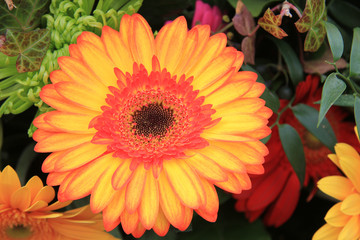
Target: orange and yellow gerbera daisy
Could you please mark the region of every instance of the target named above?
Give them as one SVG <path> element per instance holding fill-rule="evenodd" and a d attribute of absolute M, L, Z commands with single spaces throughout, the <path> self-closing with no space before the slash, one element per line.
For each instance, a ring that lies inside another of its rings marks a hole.
<path fill-rule="evenodd" d="M 147 21 L 138 14 L 122 17 L 119 32 L 107 27 L 103 28 L 101 37 L 85 31 L 77 38 L 77 43 L 69 47 L 70 57 L 60 57 L 58 61 L 61 69 L 51 73 L 52 84 L 45 86 L 40 93 L 42 100 L 57 110 L 39 116 L 34 122 L 38 129 L 33 136 L 37 143 L 35 150 L 39 152 L 52 152 L 43 163 L 43 171 L 49 173 L 47 181 L 49 185 L 60 185 L 58 197 L 60 201 L 78 199 L 91 194 L 90 206 L 95 213 L 103 211 L 105 230 L 111 230 L 120 223 L 126 233 L 139 237 L 148 229 L 152 229 L 159 235 L 165 235 L 171 225 L 180 230 L 185 230 L 192 220 L 193 210 L 208 221 L 216 221 L 218 209 L 218 198 L 214 185 L 233 193 L 239 193 L 244 189 L 252 188 L 248 173 L 263 173 L 264 156 L 268 153 L 267 147 L 258 140 L 270 134 L 267 124 L 272 112 L 259 97 L 266 86 L 256 82 L 256 73 L 244 71 L 238 72 L 243 61 L 243 54 L 232 47 L 226 47 L 227 39 L 225 34 L 217 34 L 210 37 L 210 27 L 203 25 L 196 26 L 188 31 L 185 17 L 180 17 L 160 30 L 155 39 Z"/>
<path fill-rule="evenodd" d="M 43 186 L 41 179 L 35 176 L 30 179 L 25 186 L 21 186 L 19 179 L 15 171 L 8 165 L 0 174 L 0 240 L 7 240 L 23 239 L 30 240 L 87 240 L 91 239 L 96 240 L 100 239 L 111 240 L 117 239 L 105 232 L 103 227 L 101 214 L 93 214 L 88 206 L 64 212 L 53 212 L 68 205 L 72 202 L 71 201 L 63 202 L 56 202 L 50 205 L 48 204 L 55 198 L 55 192 L 53 188 L 49 186 Z"/>
<path fill-rule="evenodd" d="M 348 240 L 353 239 L 355 240 L 360 238 L 360 176 L 359 172 L 360 168 L 360 157 L 358 152 L 352 146 L 345 143 L 339 143 L 335 145 L 335 154 L 330 154 L 329 157 L 333 163 L 337 165 L 343 172 L 346 176 L 330 176 L 322 178 L 318 182 L 318 188 L 328 195 L 340 201 L 333 206 L 328 212 L 325 217 L 326 224 L 321 227 L 313 236 L 313 240 Z M 356 127 L 355 132 L 357 133 Z"/>

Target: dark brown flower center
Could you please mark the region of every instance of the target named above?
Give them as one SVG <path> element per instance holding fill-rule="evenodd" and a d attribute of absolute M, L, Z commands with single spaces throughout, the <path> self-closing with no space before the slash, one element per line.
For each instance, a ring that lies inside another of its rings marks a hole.
<path fill-rule="evenodd" d="M 28 239 L 32 234 L 32 232 L 29 227 L 25 227 L 24 225 L 17 225 L 6 229 L 6 233 L 8 237 L 15 239 Z"/>
<path fill-rule="evenodd" d="M 152 103 L 144 106 L 139 110 L 135 111 L 132 116 L 133 118 L 133 123 L 135 124 L 134 128 L 137 135 L 142 135 L 147 137 L 151 135 L 152 136 L 164 136 L 169 128 L 172 126 L 174 121 L 173 110 L 169 108 L 165 108 L 161 103 Z"/>

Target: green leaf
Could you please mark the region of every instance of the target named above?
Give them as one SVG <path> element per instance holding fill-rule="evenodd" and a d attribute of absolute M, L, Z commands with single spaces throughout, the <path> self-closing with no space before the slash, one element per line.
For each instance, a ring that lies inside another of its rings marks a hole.
<path fill-rule="evenodd" d="M 29 31 L 35 29 L 40 23 L 42 15 L 48 11 L 48 7 L 51 0 L 13 0 L 16 7 L 10 11 L 4 1 L 1 1 L 0 6 L 0 34 L 5 33 L 6 29 L 21 31 Z"/>
<path fill-rule="evenodd" d="M 303 184 L 305 176 L 305 167 L 306 165 L 305 160 L 305 156 L 303 147 L 300 136 L 298 134 L 296 130 L 291 126 L 287 124 L 280 124 L 279 127 L 279 132 L 281 143 L 287 157 L 299 179 L 301 185 Z"/>
<path fill-rule="evenodd" d="M 26 177 L 28 172 L 31 168 L 31 166 L 33 162 L 38 154 L 34 150 L 35 143 L 29 143 L 22 152 L 17 162 L 16 169 L 15 169 L 19 177 L 21 183 L 24 185 L 26 184 Z"/>
<path fill-rule="evenodd" d="M 50 43 L 50 31 L 46 29 L 38 29 L 28 32 L 24 32 L 14 31 L 8 30 L 6 34 L 6 42 L 0 47 L 0 51 L 5 54 L 9 56 L 18 56 L 16 63 L 17 70 L 19 73 L 24 72 L 35 71 L 39 69 L 41 65 L 43 59 L 46 53 Z"/>
<path fill-rule="evenodd" d="M 294 86 L 297 86 L 298 83 L 304 80 L 303 69 L 299 59 L 293 49 L 289 44 L 285 42 L 275 38 L 271 38 L 272 40 L 278 48 L 280 52 L 283 57 L 286 64 L 289 72 L 290 78 L 292 81 Z"/>
<path fill-rule="evenodd" d="M 328 10 L 331 14 L 331 16 L 341 24 L 344 25 L 350 29 L 360 26 L 360 8 L 353 4 L 348 1 L 340 0 L 332 0 L 328 6 Z M 353 1 L 354 3 L 357 1 Z"/>
<path fill-rule="evenodd" d="M 307 0 L 302 16 L 295 24 L 296 27 L 300 33 L 308 32 L 306 36 L 304 46 L 304 50 L 307 51 L 314 52 L 318 50 L 323 42 L 326 34 L 325 23 L 327 16 L 325 4 L 325 0 Z"/>
<path fill-rule="evenodd" d="M 251 13 L 253 17 L 258 17 L 265 7 L 266 6 L 273 2 L 279 2 L 275 0 L 242 0 L 242 1 L 246 6 Z M 238 0 L 228 0 L 228 1 L 233 8 L 236 8 L 236 5 Z"/>
<path fill-rule="evenodd" d="M 326 22 L 325 25 L 328 39 L 331 50 L 333 56 L 333 60 L 334 62 L 338 61 L 341 57 L 343 53 L 344 48 L 344 44 L 342 36 L 338 28 L 333 24 L 329 22 Z"/>
<path fill-rule="evenodd" d="M 335 134 L 330 124 L 326 118 L 324 118 L 320 126 L 316 127 L 317 122 L 319 113 L 317 110 L 310 106 L 303 104 L 299 104 L 291 108 L 295 116 L 304 127 L 323 144 L 332 151 L 334 150 L 334 146 L 337 141 Z"/>
<path fill-rule="evenodd" d="M 280 103 L 279 99 L 276 94 L 275 94 L 270 90 L 266 87 L 263 93 L 260 97 L 266 101 L 266 103 L 265 105 L 270 108 L 273 112 L 277 112 L 280 107 Z M 255 69 L 248 65 L 243 65 L 241 69 L 245 71 L 251 71 L 257 73 L 258 77 L 257 81 L 262 83 L 265 84 L 265 82 L 263 78 L 260 74 L 260 73 L 255 70 Z"/>
<path fill-rule="evenodd" d="M 330 108 L 336 101 L 346 89 L 346 84 L 341 80 L 337 78 L 336 73 L 333 73 L 328 76 L 326 80 L 323 88 L 322 91 L 321 103 L 320 108 L 318 121 L 317 126 L 319 126 L 325 116 L 327 112 Z"/>
<path fill-rule="evenodd" d="M 350 61 L 350 76 L 359 75 L 360 73 L 360 27 L 358 27 L 354 29 L 354 33 L 353 38 L 351 50 Z"/>
<path fill-rule="evenodd" d="M 345 107 L 352 107 L 354 106 L 354 102 L 355 98 L 354 95 L 350 94 L 344 94 L 340 96 L 333 105 Z"/>
<path fill-rule="evenodd" d="M 355 98 L 354 106 L 354 110 L 355 120 L 357 128 L 358 136 L 360 136 L 360 99 L 357 95 Z"/>

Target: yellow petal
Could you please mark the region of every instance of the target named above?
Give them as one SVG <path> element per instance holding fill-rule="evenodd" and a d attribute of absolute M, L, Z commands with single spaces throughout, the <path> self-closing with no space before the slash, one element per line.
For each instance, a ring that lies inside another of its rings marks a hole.
<path fill-rule="evenodd" d="M 339 143 L 335 145 L 335 151 L 339 159 L 339 161 L 341 168 L 347 177 L 351 180 L 358 192 L 360 192 L 360 175 L 358 171 L 359 168 L 360 170 L 360 157 L 356 150 L 351 146 L 345 143 Z"/>
<path fill-rule="evenodd" d="M 112 186 L 115 187 L 113 188 L 118 190 L 120 189 L 127 184 L 130 180 L 130 178 L 134 172 L 130 170 L 131 159 L 123 159 L 118 167 L 115 172 L 112 179 Z"/>
<path fill-rule="evenodd" d="M 186 21 L 184 17 L 178 17 L 177 19 L 161 28 L 161 29 L 156 37 L 155 41 L 156 49 L 156 54 L 159 60 L 161 67 L 165 67 L 169 72 L 174 72 L 175 68 L 179 62 L 184 50 L 190 48 L 186 48 L 185 41 L 186 36 L 187 38 L 187 25 Z M 183 60 L 187 62 L 188 58 Z"/>
<path fill-rule="evenodd" d="M 26 184 L 25 186 L 29 189 L 31 197 L 31 201 L 32 199 L 33 200 L 38 193 L 43 187 L 43 184 L 41 179 L 37 176 L 33 176 Z M 32 201 L 31 205 L 34 202 Z"/>
<path fill-rule="evenodd" d="M 94 187 L 91 194 L 90 201 L 90 205 L 92 212 L 97 213 L 98 213 L 104 209 L 110 202 L 115 193 L 115 191 L 112 187 L 111 182 L 112 177 L 118 165 L 113 164 L 115 165 L 109 165 L 107 169 L 103 172 L 94 186 Z"/>
<path fill-rule="evenodd" d="M 154 36 L 152 30 L 147 22 L 140 14 L 135 14 L 131 16 L 133 20 L 133 25 L 129 34 L 131 39 L 129 40 L 130 46 L 131 51 L 135 61 L 139 63 L 144 65 L 146 69 L 151 69 L 152 63 L 152 58 L 155 53 L 155 49 Z"/>
<path fill-rule="evenodd" d="M 329 210 L 325 216 L 325 219 L 327 223 L 335 227 L 342 227 L 346 225 L 349 220 L 350 220 L 351 216 L 344 214 L 341 210 L 341 202 L 339 202 L 329 209 Z"/>
<path fill-rule="evenodd" d="M 72 81 L 87 87 L 92 90 L 92 94 L 102 96 L 104 96 L 104 92 L 107 92 L 107 87 L 104 82 L 100 79 L 92 72 L 91 68 L 88 68 L 84 62 L 80 60 L 70 57 L 64 56 L 58 58 L 58 62 L 61 69 Z M 51 77 L 56 78 L 54 75 Z"/>
<path fill-rule="evenodd" d="M 223 116 L 218 124 L 213 127 L 206 130 L 206 132 L 216 133 L 221 134 L 240 134 L 248 132 L 254 131 L 267 125 L 268 121 L 267 119 L 253 114 L 236 114 L 238 115 L 233 115 Z"/>
<path fill-rule="evenodd" d="M 196 78 L 195 77 L 193 83 L 194 89 L 198 89 L 201 90 L 217 82 L 225 75 L 227 75 L 229 79 L 229 77 L 233 74 L 230 75 L 228 74 L 229 70 L 232 74 L 233 72 L 234 64 L 237 56 L 236 52 L 230 52 L 232 53 L 222 54 L 213 59 Z M 200 92 L 201 96 L 206 94 L 201 91 Z M 228 79 L 222 79 L 223 83 L 224 82 Z"/>
<path fill-rule="evenodd" d="M 31 202 L 31 194 L 29 189 L 27 188 L 29 187 L 22 187 L 18 189 L 11 195 L 11 201 L 10 203 L 12 208 L 21 210 L 22 211 L 23 211 L 29 207 Z"/>
<path fill-rule="evenodd" d="M 205 196 L 204 190 L 200 181 L 198 177 L 194 171 L 184 161 L 175 159 L 173 159 L 164 161 L 163 166 L 163 171 L 165 172 L 168 179 L 175 192 L 178 196 L 183 204 L 191 208 L 196 208 L 200 207 L 203 202 L 204 202 Z"/>
<path fill-rule="evenodd" d="M 319 189 L 328 195 L 333 197 L 339 200 L 344 200 L 347 196 L 353 192 L 353 185 L 350 180 L 342 176 L 329 176 L 323 178 L 319 180 L 317 184 Z"/>
<path fill-rule="evenodd" d="M 360 195 L 359 193 L 355 193 L 350 195 L 344 199 L 341 205 L 341 211 L 346 214 L 349 215 L 359 215 L 360 213 Z"/>
<path fill-rule="evenodd" d="M 209 158 L 200 154 L 196 154 L 184 160 L 201 175 L 204 177 L 213 181 L 221 182 L 222 181 L 226 181 L 227 177 L 226 173 L 216 162 Z"/>
<path fill-rule="evenodd" d="M 44 186 L 36 195 L 34 199 L 33 198 L 33 202 L 42 201 L 44 201 L 48 203 L 52 201 L 53 200 L 55 196 L 55 192 L 53 188 L 50 186 Z"/>
<path fill-rule="evenodd" d="M 191 60 L 190 60 L 186 70 L 185 71 L 185 75 L 188 76 L 193 76 L 194 78 L 194 83 L 198 77 L 203 73 L 205 69 L 210 63 L 214 59 L 223 51 L 226 46 L 227 38 L 225 34 L 222 33 L 211 36 L 210 38 L 206 43 L 203 50 L 199 54 L 198 56 L 193 55 Z"/>
<path fill-rule="evenodd" d="M 140 164 L 134 171 L 134 172 L 127 186 L 125 204 L 127 212 L 131 214 L 135 212 L 140 204 L 145 183 L 147 172 L 148 170 L 145 169 L 143 164 Z"/>
<path fill-rule="evenodd" d="M 259 109 L 265 105 L 265 101 L 263 99 L 257 98 L 243 98 L 245 99 L 240 99 L 236 101 L 231 102 L 227 104 L 224 104 L 216 108 L 216 113 L 212 116 L 214 116 L 214 118 L 220 117 L 228 115 L 233 115 L 241 113 L 254 113 L 258 111 Z"/>
<path fill-rule="evenodd" d="M 344 227 L 341 231 L 338 238 L 340 240 L 359 239 L 360 235 L 360 222 L 359 215 L 354 215 L 356 216 L 352 216 L 351 218 Z"/>
<path fill-rule="evenodd" d="M 99 36 L 91 32 L 90 32 L 85 31 L 81 33 L 77 39 L 78 43 L 80 41 L 85 41 L 90 42 L 103 51 L 105 50 L 105 49 L 101 40 Z"/>
<path fill-rule="evenodd" d="M 2 172 L 0 172 L 0 203 L 10 204 L 10 199 L 13 193 L 21 187 L 20 181 L 17 174 L 12 167 L 8 165 L 4 168 Z"/>
<path fill-rule="evenodd" d="M 139 222 L 138 215 L 137 211 L 131 214 L 126 211 L 126 207 L 121 215 L 121 222 L 124 232 L 128 234 L 132 233 L 137 227 Z"/>
<path fill-rule="evenodd" d="M 74 147 L 86 142 L 90 142 L 93 136 L 93 134 L 82 134 L 60 133 L 54 133 L 56 134 L 52 134 L 36 144 L 34 150 L 37 152 L 54 152 L 64 150 L 69 148 Z M 35 136 L 33 136 L 36 140 Z"/>
<path fill-rule="evenodd" d="M 319 229 L 317 231 L 314 235 L 312 239 L 313 240 L 338 240 L 338 236 L 342 228 L 338 227 L 334 227 L 329 224 L 325 224 Z"/>
<path fill-rule="evenodd" d="M 166 217 L 166 218 L 173 226 L 177 228 L 181 228 L 182 226 L 182 218 L 184 218 L 185 214 L 184 206 L 181 203 L 170 184 L 166 176 L 165 175 L 164 171 L 161 171 L 161 172 L 158 179 L 159 189 L 160 205 L 163 212 Z M 162 229 L 161 227 L 165 225 L 164 220 L 157 224 L 161 224 L 161 226 L 158 226 L 159 230 Z"/>
<path fill-rule="evenodd" d="M 114 73 L 115 64 L 111 60 L 104 50 L 102 50 L 90 42 L 86 41 L 78 41 L 77 45 L 78 45 L 80 51 L 83 57 L 83 60 L 95 74 L 104 84 L 106 86 L 116 86 L 116 81 L 117 79 Z"/>
<path fill-rule="evenodd" d="M 205 205 L 196 210 L 197 213 L 206 220 L 211 222 L 215 222 L 216 220 L 219 207 L 219 202 L 217 193 L 213 184 L 209 183 L 206 179 L 200 178 L 201 181 L 204 187 L 205 192 L 206 194 L 206 198 L 207 200 Z"/>
<path fill-rule="evenodd" d="M 196 152 L 212 160 L 222 168 L 228 171 L 237 172 L 245 172 L 246 170 L 244 165 L 238 157 L 231 152 L 228 151 L 215 144 L 209 144 L 211 145 L 205 148 L 201 149 L 200 149 Z"/>
<path fill-rule="evenodd" d="M 328 157 L 338 168 L 341 168 L 338 157 L 337 158 L 336 154 L 329 154 Z"/>
<path fill-rule="evenodd" d="M 147 175 L 141 201 L 139 208 L 139 217 L 140 221 L 145 228 L 149 230 L 153 227 L 156 221 L 159 210 L 159 193 L 158 184 L 154 177 L 153 176 L 152 171 L 147 171 Z"/>
<path fill-rule="evenodd" d="M 28 208 L 23 211 L 26 212 L 33 212 L 37 211 L 41 209 L 41 211 L 46 211 L 45 208 L 48 207 L 48 202 L 46 202 L 41 200 L 31 204 Z"/>
<path fill-rule="evenodd" d="M 85 142 L 85 143 L 70 149 L 64 152 L 61 156 L 57 158 L 55 163 L 54 170 L 61 172 L 66 171 L 72 170 L 76 168 L 80 167 L 84 165 L 98 157 L 102 154 L 106 152 L 107 148 L 105 145 L 103 145 L 93 144 L 89 142 Z"/>
<path fill-rule="evenodd" d="M 79 84 L 75 82 L 61 82 L 54 85 L 55 89 L 59 95 L 60 95 L 64 98 L 73 103 L 72 105 L 77 105 L 80 107 L 86 108 L 92 111 L 100 112 L 101 110 L 101 106 L 102 106 L 106 105 L 105 96 L 107 92 L 105 92 L 103 96 L 101 96 L 97 94 L 93 94 L 91 90 L 87 87 Z"/>
<path fill-rule="evenodd" d="M 122 213 L 125 207 L 125 193 L 126 189 L 124 188 L 116 192 L 111 201 L 108 205 L 104 210 L 103 212 L 103 216 L 104 226 L 106 231 L 110 231 L 114 229 L 119 224 L 120 220 L 120 216 Z"/>
<path fill-rule="evenodd" d="M 44 116 L 44 120 L 55 128 L 60 132 L 76 133 L 83 134 L 91 133 L 95 133 L 97 131 L 93 128 L 89 129 L 89 125 L 90 121 L 94 118 L 94 116 L 74 113 L 68 113 L 57 111 L 52 111 L 43 114 Z"/>
<path fill-rule="evenodd" d="M 120 37 L 119 32 L 114 30 L 110 27 L 106 26 L 104 26 L 102 30 L 102 33 L 101 38 L 105 46 L 107 53 L 112 60 L 115 64 L 117 68 L 121 69 L 124 73 L 128 72 L 132 72 L 133 64 L 134 61 L 132 56 L 128 48 L 125 47 Z"/>
<path fill-rule="evenodd" d="M 101 175 L 105 170 L 113 165 L 118 164 L 118 160 L 114 158 L 109 154 L 99 157 L 99 158 L 76 170 L 71 172 L 64 180 L 62 184 L 59 189 L 58 196 L 59 201 L 65 201 L 74 199 L 78 199 L 87 196 L 91 191 Z"/>
<path fill-rule="evenodd" d="M 62 96 L 56 91 L 54 85 L 52 84 L 48 84 L 43 87 L 39 95 L 40 95 L 41 99 L 45 102 L 50 106 L 59 111 L 65 112 L 78 113 L 93 115 L 95 116 L 100 114 L 100 112 L 96 112 L 80 106 L 75 104 Z"/>
<path fill-rule="evenodd" d="M 234 81 L 229 81 L 227 82 L 221 87 L 212 93 L 207 96 L 206 95 L 205 102 L 207 104 L 211 104 L 214 106 L 215 110 L 217 106 L 225 103 L 228 103 L 238 98 L 239 98 L 248 91 L 250 90 L 250 89 L 254 84 L 254 80 L 250 79 L 246 79 L 248 80 Z"/>
<path fill-rule="evenodd" d="M 169 221 L 166 218 L 163 212 L 160 207 L 159 211 L 155 225 L 153 227 L 154 232 L 160 236 L 165 236 L 167 233 L 169 229 L 170 225 Z"/>

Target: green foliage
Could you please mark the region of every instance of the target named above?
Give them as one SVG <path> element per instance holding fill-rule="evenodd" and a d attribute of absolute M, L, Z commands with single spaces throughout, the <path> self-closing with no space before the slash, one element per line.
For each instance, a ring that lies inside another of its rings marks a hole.
<path fill-rule="evenodd" d="M 353 38 L 351 50 L 350 61 L 350 76 L 360 75 L 360 27 L 358 27 L 354 29 L 354 33 Z"/>
<path fill-rule="evenodd" d="M 353 4 L 355 1 L 350 2 L 345 0 L 331 0 L 333 1 L 329 1 L 328 11 L 331 13 L 332 17 L 338 21 L 341 24 L 348 28 L 352 29 L 356 27 L 360 26 L 360 8 L 354 4 Z"/>
<path fill-rule="evenodd" d="M 294 128 L 288 124 L 279 124 L 278 126 L 279 130 L 279 134 L 282 146 L 288 159 L 299 179 L 301 185 L 303 184 L 305 177 L 305 165 L 306 167 L 304 150 L 303 148 L 300 136 Z"/>
<path fill-rule="evenodd" d="M 357 128 L 358 136 L 360 136 L 360 97 L 356 95 L 354 105 L 354 110 L 355 120 Z"/>
<path fill-rule="evenodd" d="M 246 6 L 251 13 L 253 17 L 256 17 L 260 15 L 260 14 L 267 5 L 278 1 L 274 0 L 242 0 L 242 1 Z M 238 0 L 228 0 L 228 1 L 235 9 Z"/>
<path fill-rule="evenodd" d="M 305 39 L 304 46 L 304 50 L 307 51 L 314 52 L 318 50 L 323 42 L 326 34 L 325 23 L 327 19 L 327 14 L 325 6 L 325 0 L 307 0 L 304 11 L 302 17 L 294 24 L 300 33 L 308 32 Z"/>
<path fill-rule="evenodd" d="M 302 125 L 323 144 L 332 151 L 334 150 L 334 147 L 337 141 L 335 134 L 329 122 L 325 117 L 318 128 L 316 125 L 318 118 L 319 112 L 314 108 L 304 104 L 299 104 L 291 108 L 293 113 Z"/>
<path fill-rule="evenodd" d="M 325 25 L 328 39 L 331 50 L 332 51 L 333 59 L 334 62 L 338 61 L 341 57 L 343 53 L 344 45 L 342 37 L 340 32 L 337 27 L 333 24 L 329 22 L 326 22 Z"/>
<path fill-rule="evenodd" d="M 14 5 L 15 3 L 16 8 L 9 10 L 5 2 L 1 0 L 0 7 L 0 34 L 5 33 L 7 29 L 14 31 L 30 31 L 35 29 L 39 25 L 42 15 L 48 11 L 48 7 L 51 0 L 14 0 Z"/>
<path fill-rule="evenodd" d="M 304 80 L 303 68 L 295 52 L 291 46 L 287 43 L 278 39 L 272 38 L 272 40 L 278 48 L 281 54 L 282 55 L 287 66 L 290 77 L 291 80 L 294 86 L 297 86 L 298 83 Z"/>
<path fill-rule="evenodd" d="M 270 240 L 271 238 L 269 234 L 260 220 L 255 221 L 250 223 L 244 218 L 243 214 L 234 211 L 233 201 L 229 201 L 226 205 L 222 205 L 222 209 L 219 213 L 218 220 L 214 223 L 210 223 L 203 220 L 195 214 L 193 221 L 193 228 L 186 232 L 181 232 L 177 234 L 177 238 L 170 239 L 185 240 L 196 240 L 200 239 L 213 240 L 232 240 L 236 239 L 247 240 Z"/>
<path fill-rule="evenodd" d="M 38 70 L 45 55 L 49 45 L 50 41 L 50 34 L 49 30 L 45 29 L 38 29 L 33 31 L 25 32 L 21 32 L 17 31 L 7 30 L 6 37 L 6 42 L 0 47 L 0 51 L 5 54 L 9 56 L 18 56 L 16 63 L 16 68 L 19 73 L 33 71 Z"/>
<path fill-rule="evenodd" d="M 333 73 L 328 76 L 326 80 L 322 91 L 322 95 L 320 109 L 318 121 L 317 125 L 318 127 L 323 120 L 327 112 L 330 108 L 337 100 L 345 90 L 346 89 L 346 85 L 343 81 L 338 79 L 336 73 Z"/>

